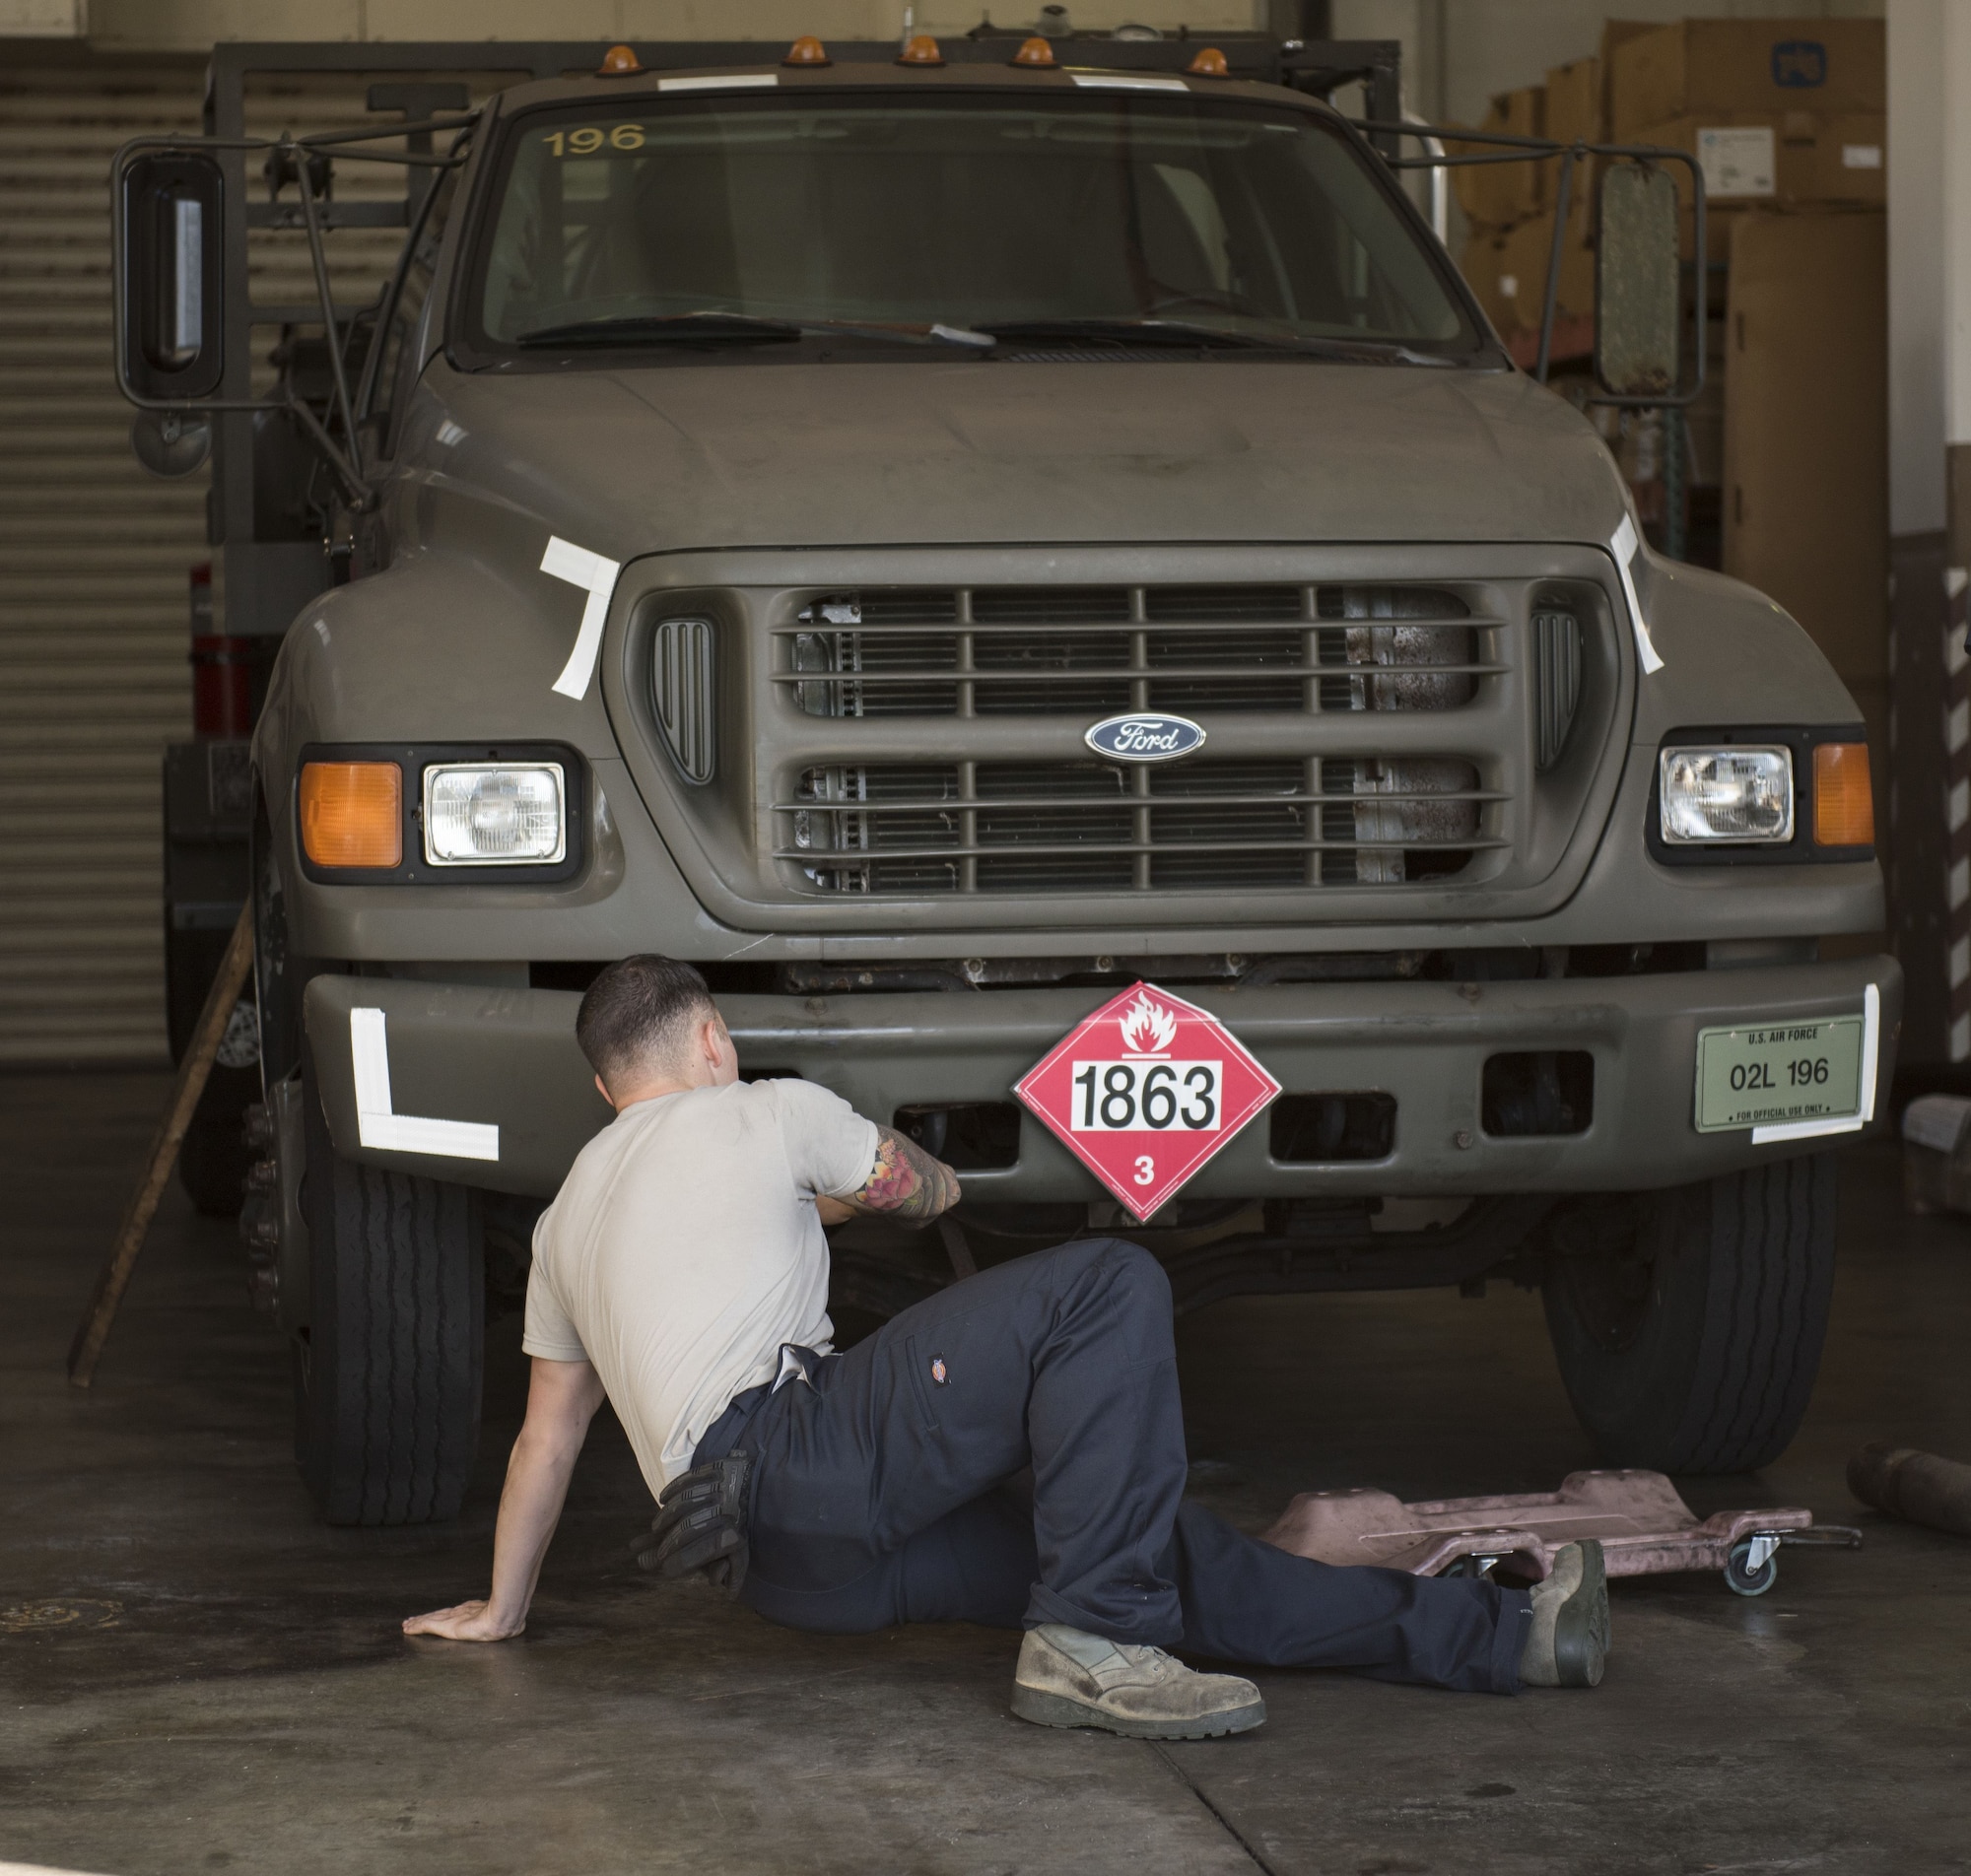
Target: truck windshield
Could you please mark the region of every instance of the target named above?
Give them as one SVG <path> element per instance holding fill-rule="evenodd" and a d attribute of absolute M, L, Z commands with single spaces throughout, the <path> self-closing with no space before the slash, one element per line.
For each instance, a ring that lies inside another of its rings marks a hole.
<path fill-rule="evenodd" d="M 1082 335 L 1178 330 L 1236 344 L 1348 342 L 1455 357 L 1480 343 L 1438 262 L 1344 134 L 1309 110 L 1173 92 L 895 95 L 805 92 L 674 98 L 528 112 L 510 133 L 469 299 L 469 322 L 490 346 L 765 344 L 800 337 L 803 325 L 911 330 L 1083 327 Z"/>

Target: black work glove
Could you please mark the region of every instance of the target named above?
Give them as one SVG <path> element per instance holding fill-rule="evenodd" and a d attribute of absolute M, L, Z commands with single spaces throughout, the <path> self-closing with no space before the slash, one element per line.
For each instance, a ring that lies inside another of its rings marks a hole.
<path fill-rule="evenodd" d="M 658 1496 L 658 1511 L 650 1526 L 653 1542 L 641 1538 L 632 1542 L 640 1567 L 670 1579 L 700 1574 L 711 1583 L 736 1596 L 743 1582 L 749 1559 L 746 1525 L 750 1453 L 735 1451 L 673 1479 Z"/>

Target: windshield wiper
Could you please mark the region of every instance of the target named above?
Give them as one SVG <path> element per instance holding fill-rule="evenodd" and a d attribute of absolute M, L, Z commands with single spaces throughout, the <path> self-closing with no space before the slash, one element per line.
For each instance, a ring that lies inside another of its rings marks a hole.
<path fill-rule="evenodd" d="M 884 343 L 948 346 L 976 350 L 989 349 L 994 340 L 986 333 L 948 324 L 859 322 L 822 317 L 775 318 L 746 313 L 710 308 L 675 314 L 625 314 L 554 325 L 520 334 L 514 342 L 520 346 L 610 345 L 685 342 L 774 343 L 795 341 L 812 334 L 862 338 Z"/>
<path fill-rule="evenodd" d="M 1454 362 L 1434 355 L 1416 353 L 1397 343 L 1250 332 L 1193 322 L 1150 317 L 1112 316 L 993 322 L 981 328 L 1001 341 L 1083 341 L 1127 347 L 1153 345 L 1189 349 L 1271 350 L 1343 361 L 1443 365 Z"/>
<path fill-rule="evenodd" d="M 800 324 L 730 311 L 707 309 L 675 314 L 630 314 L 576 321 L 540 328 L 518 335 L 514 343 L 524 347 L 575 345 L 632 345 L 646 343 L 760 343 L 796 342 L 804 335 Z"/>

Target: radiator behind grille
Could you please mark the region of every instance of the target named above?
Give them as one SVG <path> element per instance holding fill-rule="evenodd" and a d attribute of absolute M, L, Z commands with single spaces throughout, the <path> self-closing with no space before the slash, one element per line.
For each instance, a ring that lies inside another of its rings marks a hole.
<path fill-rule="evenodd" d="M 1325 585 L 1310 587 L 1078 587 L 945 589 L 842 594 L 814 601 L 778 636 L 788 648 L 778 680 L 791 686 L 801 710 L 823 716 L 1029 715 L 1097 714 L 1131 709 L 1274 711 L 1459 708 L 1473 697 L 1477 679 L 1503 667 L 1481 662 L 1468 608 L 1456 593 L 1433 587 Z"/>
<path fill-rule="evenodd" d="M 1352 760 L 1280 758 L 1235 761 L 1196 760 L 1171 769 L 1126 771 L 1106 763 L 834 766 L 806 770 L 793 801 L 778 810 L 786 840 L 776 857 L 797 864 L 810 887 L 833 893 L 997 893 L 1260 888 L 1348 883 L 1392 883 L 1455 875 L 1499 840 L 1480 831 L 1482 807 L 1499 797 L 1480 788 L 1473 765 L 1453 759 Z"/>

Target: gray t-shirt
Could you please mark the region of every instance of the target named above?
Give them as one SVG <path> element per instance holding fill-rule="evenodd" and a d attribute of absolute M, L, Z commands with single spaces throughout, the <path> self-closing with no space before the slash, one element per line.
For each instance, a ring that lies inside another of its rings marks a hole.
<path fill-rule="evenodd" d="M 878 1129 L 840 1098 L 813 1083 L 784 1079 L 665 1095 L 631 1106 L 584 1147 L 535 1229 L 522 1348 L 533 1357 L 593 1363 L 653 1493 L 688 1467 L 696 1444 L 736 1393 L 776 1377 L 783 1343 L 827 1350 L 834 1332 L 826 1310 L 830 1256 L 814 1198 L 847 1195 L 865 1183 L 874 1166 Z"/>

